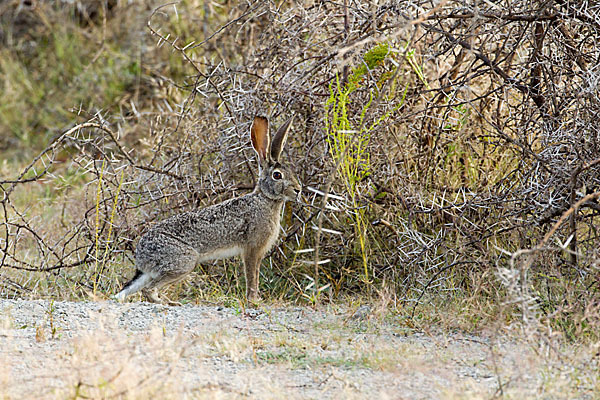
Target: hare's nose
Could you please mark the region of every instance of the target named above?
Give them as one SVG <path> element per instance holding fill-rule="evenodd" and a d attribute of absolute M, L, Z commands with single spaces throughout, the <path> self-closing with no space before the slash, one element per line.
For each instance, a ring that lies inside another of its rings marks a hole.
<path fill-rule="evenodd" d="M 296 200 L 298 203 L 301 199 L 301 197 L 302 189 L 300 185 L 294 188 L 294 189 L 296 196 Z"/>

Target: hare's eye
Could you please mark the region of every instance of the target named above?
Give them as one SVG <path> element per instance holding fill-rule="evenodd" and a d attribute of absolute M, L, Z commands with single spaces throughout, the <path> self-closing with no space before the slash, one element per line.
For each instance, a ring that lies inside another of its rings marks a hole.
<path fill-rule="evenodd" d="M 272 174 L 272 178 L 275 180 L 279 180 L 283 178 L 283 177 L 282 173 L 278 170 L 274 170 Z"/>

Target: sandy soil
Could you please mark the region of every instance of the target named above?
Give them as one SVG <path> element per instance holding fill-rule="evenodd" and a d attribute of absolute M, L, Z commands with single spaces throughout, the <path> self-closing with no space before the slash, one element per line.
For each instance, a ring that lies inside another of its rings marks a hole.
<path fill-rule="evenodd" d="M 501 337 L 479 337 L 457 333 L 444 335 L 409 334 L 396 321 L 375 319 L 367 309 L 354 316 L 352 311 L 329 307 L 323 311 L 294 307 L 245 310 L 215 306 L 196 306 L 168 307 L 141 302 L 124 304 L 112 302 L 65 302 L 0 300 L 0 398 L 16 399 L 69 398 L 293 398 L 485 399 L 504 396 L 510 398 L 593 398 L 593 388 L 583 386 L 572 392 L 571 380 L 565 381 L 529 346 Z"/>

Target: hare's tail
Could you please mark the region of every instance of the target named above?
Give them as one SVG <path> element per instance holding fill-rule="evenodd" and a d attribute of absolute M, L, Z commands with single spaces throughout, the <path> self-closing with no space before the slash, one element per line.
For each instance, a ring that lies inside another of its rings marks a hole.
<path fill-rule="evenodd" d="M 124 285 L 120 292 L 114 296 L 117 301 L 122 302 L 130 295 L 144 288 L 148 283 L 151 279 L 151 276 L 137 269 L 134 277 L 128 282 Z"/>

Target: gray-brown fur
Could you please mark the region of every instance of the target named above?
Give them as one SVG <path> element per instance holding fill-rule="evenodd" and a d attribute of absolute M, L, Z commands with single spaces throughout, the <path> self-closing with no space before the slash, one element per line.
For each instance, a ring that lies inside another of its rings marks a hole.
<path fill-rule="evenodd" d="M 291 118 L 278 130 L 271 145 L 266 118 L 256 116 L 251 129 L 252 145 L 259 156 L 260 172 L 257 185 L 252 193 L 205 208 L 178 214 L 155 225 L 140 239 L 135 252 L 137 275 L 114 297 L 121 302 L 131 294 L 141 290 L 147 299 L 154 302 L 163 302 L 158 295 L 158 289 L 183 278 L 200 262 L 241 255 L 244 266 L 247 299 L 254 301 L 259 299 L 258 287 L 260 263 L 278 237 L 281 211 L 285 201 L 296 199 L 301 188 L 294 174 L 287 166 L 280 164 L 279 159 L 291 122 Z"/>

